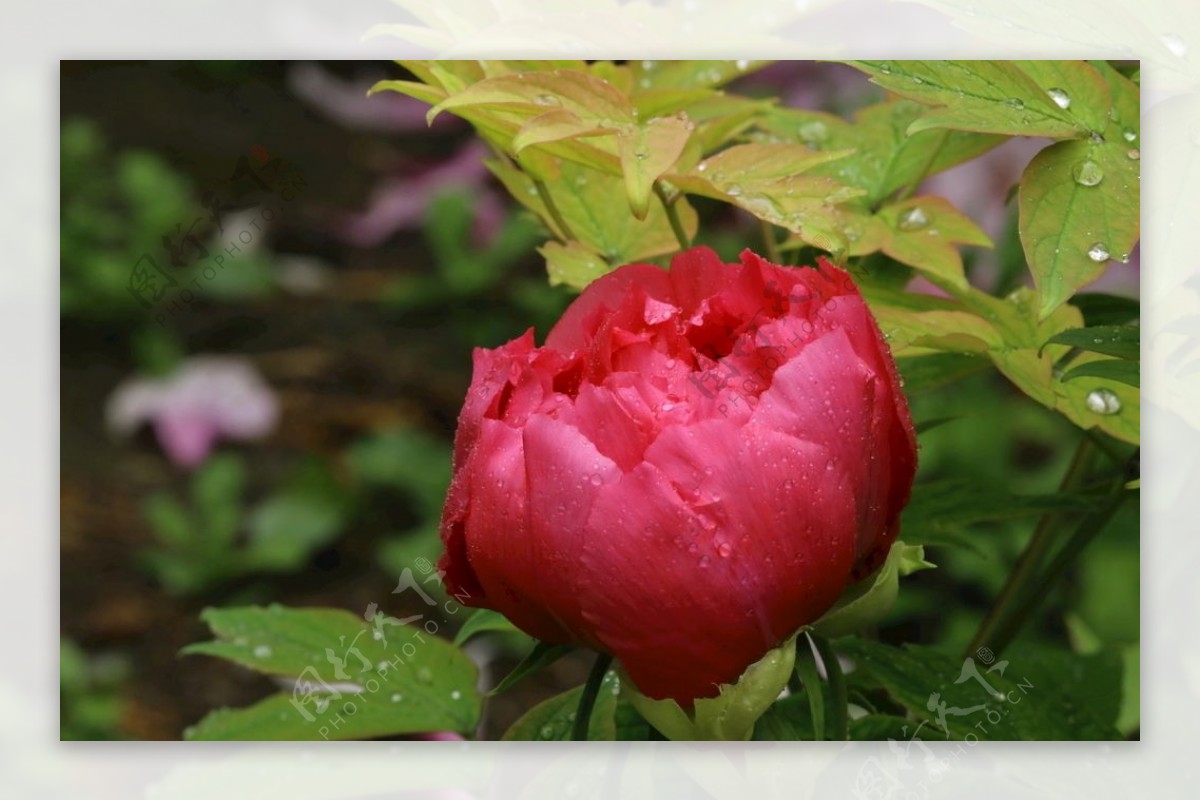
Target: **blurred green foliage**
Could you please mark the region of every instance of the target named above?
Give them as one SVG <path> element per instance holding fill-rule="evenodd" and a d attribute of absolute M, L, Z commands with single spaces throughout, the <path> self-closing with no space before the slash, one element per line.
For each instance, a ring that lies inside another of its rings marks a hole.
<path fill-rule="evenodd" d="M 110 654 L 90 656 L 75 642 L 65 638 L 60 641 L 60 739 L 66 741 L 87 741 L 123 739 L 120 725 L 123 706 L 121 695 L 124 686 L 130 678 L 130 665 L 128 659 L 119 654 Z"/>

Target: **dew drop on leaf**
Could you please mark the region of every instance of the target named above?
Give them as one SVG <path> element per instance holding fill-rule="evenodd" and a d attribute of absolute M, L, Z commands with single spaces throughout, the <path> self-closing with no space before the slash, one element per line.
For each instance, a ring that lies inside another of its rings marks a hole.
<path fill-rule="evenodd" d="M 1132 160 L 1140 160 L 1140 150 L 1136 148 L 1130 149 L 1127 153 L 1127 157 Z"/>
<path fill-rule="evenodd" d="M 1122 135 L 1126 142 L 1131 142 L 1135 141 L 1137 137 L 1137 133 L 1131 128 L 1125 128 Z"/>
<path fill-rule="evenodd" d="M 1090 187 L 1098 185 L 1103 179 L 1103 172 L 1100 166 L 1096 162 L 1089 159 L 1085 159 L 1077 163 L 1072 170 L 1075 182 L 1083 186 Z"/>
<path fill-rule="evenodd" d="M 798 133 L 802 141 L 809 146 L 815 149 L 828 139 L 828 131 L 826 125 L 819 121 L 811 121 L 802 124 L 798 129 Z"/>
<path fill-rule="evenodd" d="M 897 224 L 899 229 L 907 231 L 918 230 L 928 225 L 930 221 L 928 216 L 922 208 L 915 206 L 905 210 L 899 215 Z"/>
<path fill-rule="evenodd" d="M 1108 261 L 1110 254 L 1106 246 L 1100 242 L 1096 242 L 1088 249 L 1087 254 L 1090 260 L 1098 263 Z"/>
<path fill-rule="evenodd" d="M 1086 397 L 1085 402 L 1089 410 L 1097 414 L 1108 415 L 1115 414 L 1121 410 L 1121 402 L 1117 395 L 1109 389 L 1101 387 L 1090 391 Z"/>
<path fill-rule="evenodd" d="M 1059 108 L 1066 109 L 1070 107 L 1071 103 L 1071 99 L 1065 91 L 1059 88 L 1051 88 L 1047 90 L 1047 94 Z"/>
<path fill-rule="evenodd" d="M 263 659 L 270 657 L 272 653 L 272 649 L 266 645 L 258 645 L 253 650 L 253 654 L 256 658 Z"/>

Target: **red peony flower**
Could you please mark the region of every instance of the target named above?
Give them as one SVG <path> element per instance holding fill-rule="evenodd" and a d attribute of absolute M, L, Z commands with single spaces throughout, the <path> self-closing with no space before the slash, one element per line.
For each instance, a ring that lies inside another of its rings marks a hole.
<path fill-rule="evenodd" d="M 494 350 L 475 350 L 473 379 L 458 424 L 453 478 L 441 524 L 447 587 L 472 605 L 495 609 L 541 641 L 582 644 L 615 655 L 643 695 L 682 702 L 714 695 L 777 644 L 828 610 L 847 586 L 879 565 L 897 534 L 899 515 L 908 498 L 916 464 L 915 436 L 890 352 L 851 278 L 824 259 L 816 269 L 780 267 L 746 250 L 740 264 L 726 265 L 709 249 L 697 248 L 676 256 L 668 272 L 651 265 L 626 265 L 592 283 L 568 309 L 540 348 L 530 332 Z"/>

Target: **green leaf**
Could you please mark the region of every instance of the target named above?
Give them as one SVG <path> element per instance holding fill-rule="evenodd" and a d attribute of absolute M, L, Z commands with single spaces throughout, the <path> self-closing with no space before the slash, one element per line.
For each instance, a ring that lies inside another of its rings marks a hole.
<path fill-rule="evenodd" d="M 535 675 L 567 654 L 574 650 L 574 646 L 537 642 L 523 660 L 488 693 L 489 696 L 499 695 L 526 678 Z"/>
<path fill-rule="evenodd" d="M 572 138 L 610 133 L 616 129 L 611 125 L 605 125 L 593 120 L 585 120 L 573 111 L 563 108 L 554 108 L 532 118 L 523 124 L 512 141 L 512 150 L 518 154 L 527 147 Z"/>
<path fill-rule="evenodd" d="M 521 633 L 518 628 L 499 612 L 487 609 L 479 609 L 472 614 L 457 633 L 452 644 L 460 646 L 473 636 L 487 632 L 498 632 Z"/>
<path fill-rule="evenodd" d="M 750 739 L 757 721 L 773 703 L 788 682 L 796 661 L 796 636 L 792 636 L 748 667 L 734 683 L 720 685 L 717 697 L 695 699 L 691 709 L 685 710 L 672 699 L 651 699 L 641 694 L 628 678 L 623 678 L 624 691 L 635 708 L 656 730 L 671 740 L 717 740 L 734 741 Z"/>
<path fill-rule="evenodd" d="M 579 242 L 569 242 L 564 245 L 550 240 L 537 250 L 546 260 L 546 266 L 551 285 L 566 285 L 576 289 L 583 289 L 595 279 L 614 269 L 598 255 Z"/>
<path fill-rule="evenodd" d="M 1058 333 L 1047 340 L 1047 344 L 1055 343 L 1128 360 L 1138 360 L 1140 356 L 1140 330 L 1139 326 L 1115 325 L 1069 329 Z"/>
<path fill-rule="evenodd" d="M 886 225 L 887 236 L 878 245 L 883 252 L 893 258 L 935 278 L 940 278 L 960 290 L 967 290 L 968 284 L 963 269 L 962 258 L 955 244 L 959 243 L 991 248 L 992 242 L 972 221 L 956 209 L 946 199 L 935 196 L 922 196 L 884 207 L 877 214 Z"/>
<path fill-rule="evenodd" d="M 934 727 L 913 721 L 907 718 L 881 714 L 868 714 L 850 721 L 850 739 L 857 741 L 873 741 L 894 740 L 905 743 L 913 741 L 944 741 L 947 737 Z"/>
<path fill-rule="evenodd" d="M 489 161 L 488 166 L 518 201 L 535 213 L 556 236 L 565 241 L 573 239 L 586 249 L 598 255 L 608 265 L 619 265 L 677 251 L 679 246 L 664 209 L 657 203 L 651 203 L 645 220 L 638 220 L 629 213 L 628 205 L 612 203 L 613 198 L 624 196 L 623 179 L 568 162 L 555 162 L 545 184 L 553 194 L 552 201 L 569 225 L 574 237 L 569 237 L 559 226 L 535 182 L 527 173 L 497 161 Z M 681 198 L 676 204 L 685 229 L 694 236 L 698 224 L 696 212 Z M 562 267 L 563 271 L 579 267 L 578 263 Z"/>
<path fill-rule="evenodd" d="M 198 507 L 203 510 L 236 502 L 240 497 L 245 485 L 245 470 L 240 458 L 231 454 L 217 454 L 206 461 L 193 477 L 191 487 L 192 495 Z"/>
<path fill-rule="evenodd" d="M 623 127 L 617 134 L 617 144 L 624 177 L 626 193 L 634 216 L 640 220 L 645 219 L 654 183 L 666 172 L 672 168 L 684 150 L 694 126 L 684 113 L 669 116 L 655 117 L 642 124 Z"/>
<path fill-rule="evenodd" d="M 552 107 L 569 111 L 581 119 L 608 125 L 633 122 L 632 107 L 625 95 L 606 81 L 579 70 L 552 70 L 515 73 L 481 80 L 446 98 L 428 112 L 427 117 L 432 121 L 440 112 L 471 106 L 509 106 L 538 115 Z"/>
<path fill-rule="evenodd" d="M 943 479 L 914 485 L 910 501 L 902 514 L 901 527 L 905 541 L 929 544 L 943 543 L 947 535 L 965 535 L 976 525 L 1039 516 L 1048 513 L 1082 513 L 1094 506 L 1095 502 L 1091 497 L 1061 494 L 1041 495 L 1019 495 L 997 488 L 962 479 Z"/>
<path fill-rule="evenodd" d="M 1012 61 L 853 61 L 847 63 L 867 73 L 872 81 L 896 93 L 935 108 L 910 125 L 908 132 L 914 134 L 930 128 L 946 128 L 996 134 L 1072 138 L 1088 133 L 1088 126 L 1068 110 L 1059 107 L 1046 91 L 1052 86 L 1040 86 L 1036 79 Z"/>
<path fill-rule="evenodd" d="M 902 357 L 896 360 L 897 366 L 904 380 L 904 393 L 911 398 L 931 392 L 956 381 L 986 369 L 990 366 L 987 360 L 971 354 L 949 353 L 934 353 L 926 356 Z"/>
<path fill-rule="evenodd" d="M 925 559 L 922 545 L 910 545 L 898 540 L 892 544 L 885 562 L 870 576 L 846 589 L 832 608 L 811 625 L 814 632 L 826 637 L 839 636 L 857 631 L 882 621 L 891 609 L 898 595 L 900 578 L 922 570 L 936 567 Z"/>
<path fill-rule="evenodd" d="M 325 498 L 300 492 L 283 492 L 269 498 L 257 506 L 251 513 L 248 520 L 250 538 L 247 557 L 255 567 L 283 571 L 299 569 L 313 551 L 333 540 L 339 532 L 343 522 L 342 510 Z"/>
<path fill-rule="evenodd" d="M 983 740 L 1104 740 L 1120 738 L 1108 717 L 1108 704 L 1098 706 L 1093 699 L 1096 694 L 1108 695 L 1114 680 L 1119 688 L 1120 672 L 1112 673 L 1110 664 L 1068 652 L 1056 652 L 1013 646 L 1004 655 L 1004 659 L 960 658 L 929 647 L 910 645 L 900 648 L 856 638 L 838 640 L 838 650 L 855 662 L 856 668 L 881 685 L 917 719 L 930 722 L 928 728 L 945 731 L 951 739 L 963 739 L 970 734 Z"/>
<path fill-rule="evenodd" d="M 508 741 L 570 741 L 577 710 L 584 688 L 580 686 L 541 702 L 523 715 L 503 734 L 502 739 Z M 620 680 L 616 672 L 610 670 L 604 677 L 588 725 L 588 740 L 617 740 L 616 714 L 620 689 Z"/>
<path fill-rule="evenodd" d="M 451 476 L 450 444 L 415 428 L 406 427 L 381 430 L 359 440 L 348 450 L 346 458 L 351 469 L 363 482 L 398 489 L 410 495 L 427 517 L 438 517 Z"/>
<path fill-rule="evenodd" d="M 812 741 L 817 739 L 813 723 L 812 708 L 806 692 L 802 691 L 782 699 L 773 704 L 757 722 L 754 732 L 754 739 L 758 741 Z"/>
<path fill-rule="evenodd" d="M 786 108 L 773 108 L 764 115 L 759 127 L 775 136 L 820 150 L 855 150 L 854 154 L 829 165 L 816 168 L 815 172 L 867 191 L 867 198 L 873 205 L 897 190 L 977 156 L 1003 141 L 1003 137 L 977 133 L 942 130 L 918 132 L 910 136 L 906 129 L 928 109 L 910 100 L 895 98 L 858 110 L 852 123 L 825 112 Z"/>
<path fill-rule="evenodd" d="M 1136 362 L 1114 359 L 1101 359 L 1077 365 L 1073 367 L 1062 376 L 1061 381 L 1067 383 L 1083 377 L 1105 379 L 1118 382 L 1127 386 L 1134 387 L 1140 387 L 1140 364 Z"/>
<path fill-rule="evenodd" d="M 157 539 L 165 545 L 174 548 L 186 548 L 191 544 L 195 536 L 189 514 L 176 500 L 166 493 L 158 492 L 148 497 L 143 504 L 143 513 L 150 524 Z"/>
<path fill-rule="evenodd" d="M 818 152 L 799 145 L 776 143 L 758 143 L 733 146 L 701 162 L 686 173 L 667 176 L 670 183 L 685 192 L 697 194 L 737 205 L 758 218 L 792 231 L 809 244 L 829 251 L 844 250 L 847 244 L 838 205 L 865 194 L 864 190 L 845 186 L 827 177 L 801 174 L 815 167 L 846 156 L 850 151 Z"/>
<path fill-rule="evenodd" d="M 1087 62 L 1067 60 L 1022 60 L 1014 63 L 1038 84 L 1060 107 L 1065 103 L 1063 110 L 1067 112 L 1085 129 L 1100 134 L 1109 126 L 1109 113 L 1113 99 L 1109 84 L 1097 69 Z"/>
<path fill-rule="evenodd" d="M 1058 143 L 1041 151 L 1026 168 L 1020 181 L 1019 206 L 1019 236 L 1041 297 L 1039 316 L 1045 318 L 1080 288 L 1102 276 L 1110 259 L 1126 260 L 1139 237 L 1140 161 L 1129 157 L 1131 149 L 1120 139 L 1113 141 L 1075 141 Z"/>
<path fill-rule="evenodd" d="M 825 695 L 817 668 L 816 657 L 809 639 L 803 632 L 797 639 L 797 652 L 795 660 L 795 673 L 801 683 L 809 709 L 809 719 L 812 725 L 814 740 L 826 740 L 825 715 Z"/>
<path fill-rule="evenodd" d="M 666 88 L 685 89 L 717 87 L 763 66 L 769 62 L 701 60 L 646 60 L 632 62 L 634 86 L 641 91 Z"/>
<path fill-rule="evenodd" d="M 1046 355 L 1039 356 L 1036 348 L 1029 348 L 1006 351 L 995 351 L 990 354 L 998 369 L 1034 400 L 1061 413 L 1081 428 L 1096 427 L 1121 440 L 1137 444 L 1140 439 L 1140 394 L 1137 389 L 1083 373 L 1077 374 L 1073 380 L 1065 381 L 1064 377 L 1055 377 L 1054 362 L 1066 347 L 1059 345 L 1048 346 Z M 1114 393 L 1120 405 L 1115 411 L 1109 411 L 1107 403 L 1098 410 L 1089 396 L 1099 390 Z M 1096 354 L 1085 353 L 1073 361 L 1074 369 L 1105 358 Z"/>
<path fill-rule="evenodd" d="M 202 616 L 219 639 L 187 646 L 182 653 L 216 656 L 266 674 L 299 680 L 294 691 L 277 693 L 248 708 L 215 710 L 184 734 L 191 740 L 296 740 L 353 739 L 434 731 L 473 732 L 480 715 L 481 699 L 476 689 L 477 669 L 471 660 L 447 642 L 394 619 L 379 617 L 372 624 L 347 612 L 333 609 L 289 609 L 274 605 L 268 608 L 250 607 L 205 610 Z"/>
<path fill-rule="evenodd" d="M 1139 299 L 1100 293 L 1078 293 L 1072 299 L 1070 303 L 1080 310 L 1087 326 L 1120 325 L 1136 320 L 1140 317 L 1140 304 Z"/>

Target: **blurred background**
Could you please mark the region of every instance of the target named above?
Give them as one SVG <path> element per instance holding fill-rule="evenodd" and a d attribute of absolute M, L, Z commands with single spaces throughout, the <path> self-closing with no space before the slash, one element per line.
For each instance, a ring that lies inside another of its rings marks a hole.
<path fill-rule="evenodd" d="M 572 296 L 565 288 L 549 286 L 536 247 L 545 237 L 537 222 L 517 209 L 482 165 L 486 152 L 464 124 L 445 114 L 427 127 L 424 105 L 392 93 L 365 97 L 375 80 L 405 76 L 389 63 L 169 62 L 63 62 L 61 77 L 61 735 L 63 739 L 173 739 L 215 707 L 249 705 L 274 689 L 268 680 L 224 661 L 177 654 L 185 644 L 209 638 L 198 614 L 206 607 L 272 603 L 343 608 L 357 614 L 432 615 L 447 637 L 470 616 L 429 611 L 419 594 L 393 592 L 408 570 L 434 596 L 437 582 L 423 583 L 440 551 L 437 529 L 457 414 L 470 379 L 472 347 L 494 347 L 534 327 L 540 341 Z M 943 421 L 921 434 L 920 481 L 959 479 L 1021 493 L 1053 493 L 1079 435 L 1071 423 L 1022 396 L 991 370 L 974 367 L 950 385 L 924 386 L 915 370 L 908 381 L 916 421 Z M 1029 518 L 955 521 L 923 508 L 920 522 L 940 528 L 928 555 L 940 568 L 912 576 L 880 638 L 963 649 L 1033 528 Z M 1125 507 L 1047 604 L 1025 638 L 1081 648 L 1097 642 L 1125 648 L 1136 668 L 1139 587 L 1137 508 Z M 996 250 L 965 249 L 971 281 L 1003 295 L 1027 280 L 1009 191 L 1042 141 L 1013 140 L 974 161 L 931 179 L 924 190 L 949 197 L 994 238 Z M 781 103 L 844 114 L 884 97 L 862 74 L 838 64 L 783 63 L 742 79 L 731 91 L 781 97 Z M 495 739 L 532 704 L 584 681 L 591 660 L 577 654 L 487 704 L 481 736 Z M 700 205 L 702 240 L 731 261 L 743 247 L 760 248 L 758 223 L 725 207 Z M 489 687 L 518 662 L 530 643 L 521 635 L 487 634 L 467 645 Z M 1137 253 L 1091 289 L 1136 298 Z"/>

